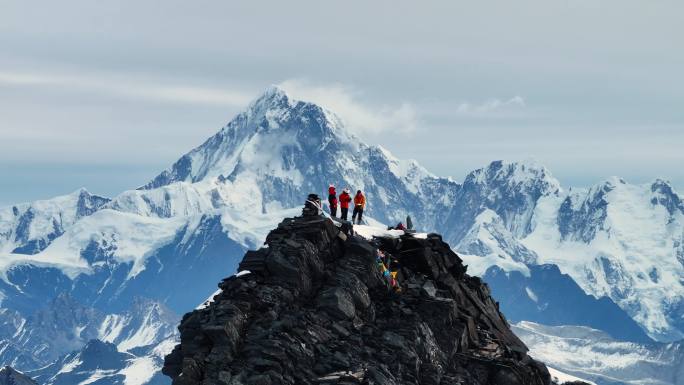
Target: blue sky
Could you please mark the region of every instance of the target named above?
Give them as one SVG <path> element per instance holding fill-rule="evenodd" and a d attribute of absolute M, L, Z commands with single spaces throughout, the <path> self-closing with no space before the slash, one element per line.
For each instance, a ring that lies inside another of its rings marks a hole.
<path fill-rule="evenodd" d="M 64 194 L 81 187 L 108 196 L 142 184 L 220 128 L 270 84 L 280 84 L 294 96 L 320 103 L 339 113 L 351 130 L 370 143 L 383 145 L 401 158 L 414 158 L 436 174 L 461 180 L 466 173 L 495 159 L 534 159 L 548 167 L 564 186 L 588 186 L 615 174 L 637 184 L 660 177 L 672 181 L 679 191 L 684 191 L 684 102 L 684 51 L 680 45 L 684 30 L 684 4 L 680 1 L 481 1 L 407 2 L 403 1 L 289 2 L 164 2 L 125 0 L 108 4 L 79 1 L 52 2 L 38 7 L 19 1 L 3 2 L 0 18 L 0 205 Z"/>

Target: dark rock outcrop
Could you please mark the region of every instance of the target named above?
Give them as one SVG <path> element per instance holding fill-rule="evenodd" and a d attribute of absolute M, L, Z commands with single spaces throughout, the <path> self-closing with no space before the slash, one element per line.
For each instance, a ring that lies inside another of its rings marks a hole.
<path fill-rule="evenodd" d="M 247 253 L 240 268 L 248 268 L 252 273 L 226 278 L 219 286 L 222 290 L 208 306 L 185 315 L 180 326 L 181 342 L 166 359 L 163 372 L 173 379 L 173 385 L 304 384 L 464 384 L 548 385 L 550 377 L 546 367 L 528 356 L 526 347 L 512 332 L 485 284 L 478 278 L 468 276 L 460 258 L 434 233 L 423 239 L 406 235 L 398 239 L 383 238 L 370 241 L 341 231 L 327 218 L 307 216 L 284 220 L 266 239 L 267 247 Z M 381 266 L 376 259 L 378 249 L 393 256 L 400 290 L 393 288 L 381 272 Z"/>
<path fill-rule="evenodd" d="M 0 385 L 37 385 L 37 383 L 27 376 L 19 372 L 8 366 L 4 366 L 0 371 Z"/>

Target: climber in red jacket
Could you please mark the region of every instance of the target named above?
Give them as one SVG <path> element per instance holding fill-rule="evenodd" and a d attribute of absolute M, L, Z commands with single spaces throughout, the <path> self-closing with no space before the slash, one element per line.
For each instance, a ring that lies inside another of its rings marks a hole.
<path fill-rule="evenodd" d="M 344 221 L 348 220 L 348 215 L 349 205 L 352 200 L 351 196 L 349 194 L 348 189 L 344 189 L 342 193 L 339 197 L 339 201 L 341 210 L 341 219 L 346 220 Z"/>
<path fill-rule="evenodd" d="M 336 217 L 337 211 L 338 201 L 335 187 L 331 184 L 329 187 L 329 192 L 328 201 L 329 203 L 330 213 L 332 217 Z"/>

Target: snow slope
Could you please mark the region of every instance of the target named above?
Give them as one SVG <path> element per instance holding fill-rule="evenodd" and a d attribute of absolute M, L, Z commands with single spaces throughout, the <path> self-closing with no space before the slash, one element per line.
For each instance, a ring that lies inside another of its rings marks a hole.
<path fill-rule="evenodd" d="M 551 376 L 552 380 L 559 384 L 563 384 L 567 382 L 584 382 L 590 385 L 597 385 L 590 381 L 574 376 L 568 374 L 553 368 L 548 367 L 549 372 Z"/>
<path fill-rule="evenodd" d="M 684 347 L 681 342 L 664 344 L 640 344 L 615 340 L 600 331 L 584 327 L 569 326 L 551 327 L 529 322 L 522 322 L 513 326 L 513 330 L 528 346 L 532 356 L 564 372 L 593 381 L 600 385 L 615 384 L 646 385 L 677 385 L 684 384 Z"/>
<path fill-rule="evenodd" d="M 684 236 L 684 211 L 678 197 L 666 183 L 659 181 L 644 185 L 631 185 L 620 179 L 613 178 L 586 191 L 576 191 L 564 197 L 545 197 L 541 199 L 534 214 L 535 230 L 521 242 L 541 256 L 539 262 L 557 264 L 566 273 L 570 274 L 586 292 L 598 296 L 609 296 L 631 315 L 656 339 L 671 340 L 683 338 L 681 312 L 684 301 L 684 260 L 676 254 Z M 677 205 L 668 205 L 674 200 Z"/>
<path fill-rule="evenodd" d="M 51 241 L 60 236 L 76 221 L 93 213 L 106 204 L 109 199 L 90 194 L 84 189 L 80 189 L 70 194 L 49 199 L 0 208 L 0 253 L 11 253 L 34 254 L 42 250 L 49 245 Z"/>

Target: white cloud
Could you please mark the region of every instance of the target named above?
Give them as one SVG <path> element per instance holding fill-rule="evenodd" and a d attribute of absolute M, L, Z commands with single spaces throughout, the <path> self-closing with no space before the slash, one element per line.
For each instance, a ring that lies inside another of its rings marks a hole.
<path fill-rule="evenodd" d="M 359 134 L 368 134 L 375 135 L 388 132 L 407 134 L 415 131 L 418 125 L 417 113 L 412 104 L 406 102 L 398 105 L 375 105 L 361 101 L 361 92 L 349 86 L 337 83 L 325 85 L 313 84 L 307 80 L 297 79 L 283 81 L 279 86 L 286 90 L 293 98 L 313 102 L 322 106 L 333 112 L 340 117 L 349 131 Z"/>
<path fill-rule="evenodd" d="M 101 74 L 89 75 L 71 75 L 38 73 L 0 72 L 0 84 L 12 86 L 41 87 L 59 87 L 66 91 L 94 91 L 99 94 L 132 100 L 139 100 L 161 102 L 188 103 L 211 105 L 234 106 L 245 106 L 251 99 L 253 95 L 243 92 L 212 88 L 175 84 L 161 84 L 128 77 L 114 76 Z"/>
<path fill-rule="evenodd" d="M 495 99 L 497 98 L 491 99 L 481 104 L 474 104 L 467 102 L 459 104 L 455 112 L 460 115 L 486 115 L 492 113 L 503 111 L 508 111 L 516 109 L 521 109 L 526 107 L 526 101 L 520 96 L 515 96 L 507 100 Z"/>

